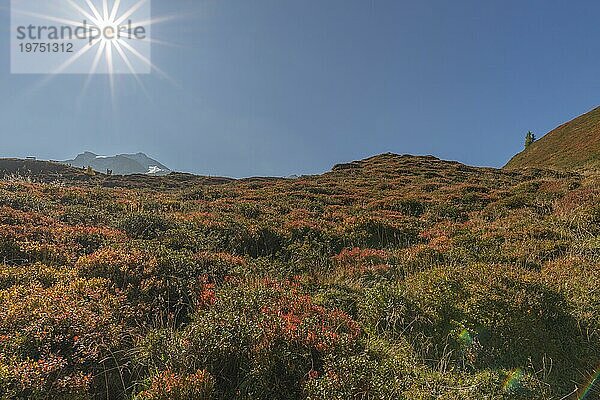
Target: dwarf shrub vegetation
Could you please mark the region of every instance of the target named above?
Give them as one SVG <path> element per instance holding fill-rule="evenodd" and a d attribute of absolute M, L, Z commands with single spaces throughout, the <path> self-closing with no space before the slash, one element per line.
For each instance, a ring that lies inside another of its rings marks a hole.
<path fill-rule="evenodd" d="M 600 363 L 600 245 L 598 176 L 542 171 L 503 171 L 473 168 L 425 157 L 386 155 L 339 167 L 324 175 L 287 179 L 214 180 L 197 177 L 182 185 L 176 176 L 160 178 L 161 185 L 149 190 L 142 181 L 96 176 L 86 180 L 43 183 L 27 180 L 0 181 L 0 399 L 128 400 L 283 399 L 559 399 L 600 396 L 595 377 Z"/>

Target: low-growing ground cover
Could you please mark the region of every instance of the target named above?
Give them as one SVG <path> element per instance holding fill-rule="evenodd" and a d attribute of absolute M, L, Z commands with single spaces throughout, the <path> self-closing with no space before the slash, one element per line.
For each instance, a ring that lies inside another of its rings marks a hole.
<path fill-rule="evenodd" d="M 476 168 L 432 158 L 388 155 L 337 166 L 328 174 L 290 179 L 256 179 L 168 185 L 168 178 L 160 178 L 162 189 L 109 187 L 96 181 L 6 179 L 0 182 L 0 399 L 14 399 L 556 399 L 599 398 L 600 331 L 600 177 L 535 170 L 510 171 Z"/>

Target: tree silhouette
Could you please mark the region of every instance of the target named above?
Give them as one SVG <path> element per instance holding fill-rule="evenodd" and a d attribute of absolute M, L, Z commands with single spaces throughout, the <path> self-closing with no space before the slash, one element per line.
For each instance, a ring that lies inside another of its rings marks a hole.
<path fill-rule="evenodd" d="M 525 148 L 527 149 L 530 145 L 534 143 L 536 139 L 535 134 L 534 134 L 530 131 L 529 131 L 526 136 L 525 141 Z"/>

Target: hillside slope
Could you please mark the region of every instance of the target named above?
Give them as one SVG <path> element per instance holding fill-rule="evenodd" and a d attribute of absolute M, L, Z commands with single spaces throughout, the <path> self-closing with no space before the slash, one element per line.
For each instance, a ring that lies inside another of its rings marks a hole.
<path fill-rule="evenodd" d="M 591 111 L 567 123 L 560 126 L 547 134 L 527 149 L 513 157 L 504 168 L 510 169 L 530 167 L 555 169 L 560 170 L 591 169 L 600 169 L 600 106 Z"/>
<path fill-rule="evenodd" d="M 0 179 L 32 179 L 41 182 L 51 182 L 59 179 L 64 179 L 77 182 L 81 180 L 89 179 L 81 169 L 76 168 L 56 162 L 48 161 L 30 160 L 11 158 L 2 158 L 0 161 Z"/>
<path fill-rule="evenodd" d="M 336 166 L 325 174 L 293 178 L 255 178 L 232 180 L 174 173 L 164 177 L 86 175 L 87 180 L 68 180 L 69 175 L 12 173 L 0 178 L 0 399 L 231 400 L 397 399 L 504 400 L 599 399 L 600 317 L 600 189 L 597 175 L 536 169 L 506 170 L 472 167 L 435 158 L 385 154 Z M 50 168 L 56 164 L 27 162 L 31 167 Z M 11 172 L 24 162 L 7 160 Z"/>

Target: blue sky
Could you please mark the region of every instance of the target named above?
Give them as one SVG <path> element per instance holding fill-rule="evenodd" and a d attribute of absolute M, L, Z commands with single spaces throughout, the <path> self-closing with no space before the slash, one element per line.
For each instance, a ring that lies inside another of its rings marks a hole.
<path fill-rule="evenodd" d="M 84 99 L 79 99 L 85 76 L 58 76 L 45 86 L 36 86 L 45 76 L 10 75 L 9 50 L 9 0 L 0 0 L 0 156 L 35 156 L 48 159 L 67 159 L 86 149 L 101 154 L 143 151 L 174 169 L 212 175 L 243 176 L 321 173 L 335 164 L 385 152 L 427 154 L 481 166 L 502 166 L 513 154 L 521 150 L 525 133 L 531 129 L 539 135 L 600 104 L 600 3 L 592 1 L 536 0 L 523 1 L 439 0 L 152 0 L 154 16 L 178 14 L 183 18 L 153 27 L 153 37 L 179 46 L 153 46 L 153 61 L 176 81 L 176 85 L 156 74 L 142 77 L 151 97 L 146 97 L 131 76 L 117 77 L 116 104 L 112 103 L 106 77 L 95 76 Z"/>

